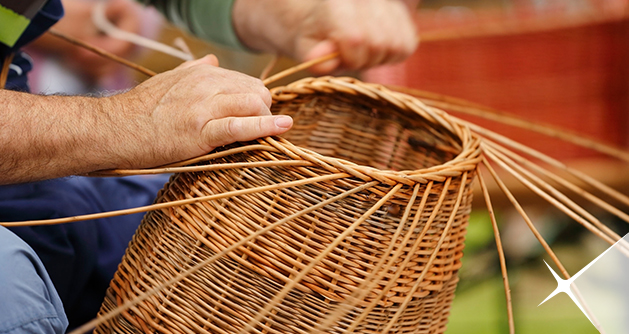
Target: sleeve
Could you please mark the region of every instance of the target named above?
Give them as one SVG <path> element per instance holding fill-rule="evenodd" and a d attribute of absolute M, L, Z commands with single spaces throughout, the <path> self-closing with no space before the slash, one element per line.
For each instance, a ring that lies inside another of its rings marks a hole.
<path fill-rule="evenodd" d="M 7 229 L 0 225 L 0 333 L 13 334 L 33 333 L 50 334 L 63 334 L 68 326 L 68 322 L 60 299 L 43 265 L 33 250 L 25 243 Z"/>
<path fill-rule="evenodd" d="M 146 5 L 151 5 L 158 9 L 170 21 L 177 26 L 186 30 L 198 37 L 235 49 L 246 50 L 246 48 L 240 41 L 236 33 L 232 23 L 232 8 L 235 0 L 138 0 Z"/>

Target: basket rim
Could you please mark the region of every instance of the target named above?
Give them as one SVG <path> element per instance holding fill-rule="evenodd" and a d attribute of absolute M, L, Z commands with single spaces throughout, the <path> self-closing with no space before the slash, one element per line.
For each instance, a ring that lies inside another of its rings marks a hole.
<path fill-rule="evenodd" d="M 289 101 L 304 95 L 317 94 L 329 94 L 344 93 L 386 103 L 404 111 L 413 113 L 428 122 L 446 129 L 461 142 L 461 151 L 452 159 L 440 164 L 415 170 L 405 170 L 399 171 L 379 169 L 375 167 L 361 165 L 344 159 L 325 156 L 314 151 L 296 146 L 286 139 L 274 137 L 266 137 L 259 140 L 260 144 L 268 144 L 290 155 L 296 155 L 301 159 L 310 161 L 327 169 L 332 166 L 364 179 L 368 176 L 389 183 L 400 183 L 411 184 L 416 182 L 425 183 L 432 181 L 442 182 L 448 177 L 458 176 L 464 172 L 474 170 L 482 159 L 479 136 L 472 132 L 467 125 L 448 115 L 445 111 L 428 106 L 415 97 L 402 93 L 393 91 L 380 84 L 366 83 L 351 77 L 340 77 L 324 76 L 319 78 L 310 77 L 293 82 L 285 86 L 279 86 L 270 89 L 273 102 L 282 102 Z"/>

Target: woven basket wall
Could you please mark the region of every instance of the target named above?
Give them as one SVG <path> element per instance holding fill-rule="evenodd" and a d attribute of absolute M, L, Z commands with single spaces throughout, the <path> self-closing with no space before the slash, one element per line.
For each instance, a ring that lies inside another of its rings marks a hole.
<path fill-rule="evenodd" d="M 444 333 L 458 277 L 472 197 L 471 186 L 480 155 L 479 144 L 467 128 L 450 121 L 446 114 L 427 108 L 411 97 L 350 79 L 329 77 L 305 80 L 273 90 L 273 113 L 292 115 L 295 121 L 293 129 L 282 138 L 264 138 L 256 142 L 236 144 L 217 150 L 212 159 L 198 164 L 219 166 L 216 170 L 175 174 L 160 194 L 156 202 L 166 202 L 243 190 L 237 195 L 150 212 L 143 220 L 109 288 L 100 313 L 104 314 L 250 236 L 256 231 L 289 217 L 293 217 L 239 247 L 97 328 L 95 333 L 238 333 L 250 322 L 256 333 L 307 333 L 318 329 L 328 318 L 338 315 L 325 332 L 381 333 L 387 326 L 395 333 Z M 300 281 L 258 322 L 254 318 L 317 258 L 321 257 Z M 246 191 L 265 186 L 281 186 L 277 189 Z M 337 311 L 342 304 L 347 306 L 344 312 Z"/>

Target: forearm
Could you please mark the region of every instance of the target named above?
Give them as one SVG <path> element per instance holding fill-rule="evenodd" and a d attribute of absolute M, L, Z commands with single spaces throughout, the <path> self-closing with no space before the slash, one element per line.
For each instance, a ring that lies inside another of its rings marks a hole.
<path fill-rule="evenodd" d="M 122 157 L 117 153 L 111 139 L 116 138 L 113 118 L 117 118 L 104 110 L 114 109 L 103 104 L 112 102 L 105 99 L 82 97 L 41 96 L 4 90 L 0 90 L 1 115 L 0 120 L 0 184 L 31 181 L 83 173 L 95 170 L 114 167 Z"/>
<path fill-rule="evenodd" d="M 262 137 L 282 134 L 293 125 L 289 116 L 272 116 L 270 112 L 271 96 L 260 80 L 232 71 L 219 68 L 216 57 L 208 56 L 201 59 L 184 63 L 175 69 L 154 76 L 128 92 L 104 98 L 43 96 L 0 90 L 0 184 L 31 181 L 84 173 L 95 170 L 115 168 L 146 168 L 183 160 L 205 154 L 220 146 L 239 141 L 249 141 Z"/>

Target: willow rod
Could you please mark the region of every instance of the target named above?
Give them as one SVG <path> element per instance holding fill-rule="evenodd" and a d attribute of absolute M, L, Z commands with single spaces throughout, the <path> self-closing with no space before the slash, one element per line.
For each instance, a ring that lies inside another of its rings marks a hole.
<path fill-rule="evenodd" d="M 338 173 L 289 182 L 282 184 L 278 184 L 245 189 L 233 191 L 226 193 L 211 195 L 200 197 L 155 204 L 128 209 L 119 210 L 100 213 L 89 214 L 64 218 L 16 222 L 0 222 L 1 226 L 31 226 L 50 225 L 90 220 L 113 217 L 155 210 L 208 201 L 270 190 L 280 189 L 312 183 L 349 177 L 347 173 Z"/>
<path fill-rule="evenodd" d="M 511 160 L 483 144 L 486 155 L 494 161 L 510 174 L 525 185 L 525 186 L 564 213 L 582 225 L 595 235 L 612 245 L 616 243 L 621 237 L 605 226 L 597 219 L 575 203 L 570 200 L 551 186 L 524 169 L 515 164 Z M 521 174 L 525 175 L 549 191 L 552 195 L 544 191 L 526 178 Z M 590 220 L 589 221 L 575 212 L 576 210 Z M 605 233 L 600 230 L 602 224 Z"/>
<path fill-rule="evenodd" d="M 560 161 L 506 137 L 467 121 L 450 116 L 459 123 L 465 124 L 473 131 L 481 135 L 492 139 L 503 145 L 507 146 L 524 153 L 530 156 L 538 159 L 550 165 L 565 171 L 582 181 L 622 203 L 629 206 L 629 197 L 578 170 L 569 167 Z"/>
<path fill-rule="evenodd" d="M 509 329 L 509 334 L 515 334 L 515 328 L 513 310 L 511 295 L 505 256 L 501 238 L 493 207 L 491 203 L 491 196 L 490 196 L 484 179 L 481 172 L 480 168 L 477 168 L 477 172 L 481 189 L 482 191 L 493 228 L 496 245 L 498 253 L 506 300 Z"/>
<path fill-rule="evenodd" d="M 4 89 L 8 78 L 8 74 L 14 55 L 13 53 L 9 53 L 3 60 L 3 61 L 0 72 L 0 89 Z"/>
<path fill-rule="evenodd" d="M 532 222 L 522 207 L 512 194 L 499 176 L 486 158 L 483 156 L 483 164 L 489 171 L 496 183 L 523 219 L 540 244 L 553 261 L 567 280 L 571 277 L 554 252 Z"/>
<path fill-rule="evenodd" d="M 496 122 L 535 132 L 599 152 L 629 163 L 629 151 L 621 148 L 613 146 L 574 132 L 554 126 L 530 121 L 508 113 L 484 106 L 459 98 L 424 91 L 406 87 L 387 85 L 386 87 L 392 90 L 404 93 L 419 98 L 427 105 L 433 107 L 466 114 L 479 117 Z"/>
<path fill-rule="evenodd" d="M 456 200 L 453 207 L 449 218 L 437 243 L 432 252 L 428 261 L 425 266 L 425 268 L 417 279 L 414 285 L 405 298 L 404 302 L 402 304 L 398 309 L 388 324 L 381 333 L 386 334 L 390 331 L 408 305 L 411 301 L 414 293 L 418 290 L 420 285 L 428 273 L 428 269 L 432 266 L 445 239 L 448 234 L 453 223 L 462 200 L 465 189 L 465 183 L 467 182 L 468 172 L 464 172 L 462 175 L 461 186 L 459 189 Z M 448 178 L 444 184 L 444 190 L 449 188 L 452 178 Z M 446 195 L 446 190 L 441 195 L 440 201 L 442 202 Z M 438 211 L 434 210 L 433 215 Z"/>
<path fill-rule="evenodd" d="M 264 161 L 235 163 L 222 163 L 194 166 L 175 167 L 155 168 L 131 170 L 106 170 L 98 172 L 90 173 L 89 176 L 107 177 L 108 176 L 122 176 L 145 175 L 159 174 L 180 173 L 188 172 L 211 171 L 223 169 L 239 169 L 265 167 L 307 166 L 313 166 L 313 163 L 305 160 L 285 160 L 283 161 Z"/>
<path fill-rule="evenodd" d="M 486 138 L 483 142 L 492 147 L 521 164 L 554 181 L 589 201 L 626 222 L 629 223 L 629 215 L 580 187 L 549 171 L 528 160 L 512 151 L 493 142 Z"/>
<path fill-rule="evenodd" d="M 236 154 L 254 151 L 264 151 L 277 153 L 281 152 L 277 148 L 267 145 L 259 143 L 245 146 L 237 147 L 221 151 L 211 153 L 179 162 L 161 166 L 160 168 L 181 167 L 190 165 L 195 164 L 199 162 L 212 160 Z"/>
<path fill-rule="evenodd" d="M 279 80 L 288 76 L 299 72 L 307 69 L 311 67 L 329 60 L 336 59 L 339 55 L 338 51 L 309 61 L 308 61 L 287 69 L 276 74 L 262 81 L 267 86 Z"/>
<path fill-rule="evenodd" d="M 157 73 L 142 66 L 130 61 L 113 54 L 101 48 L 100 48 L 76 38 L 67 35 L 55 29 L 51 29 L 46 33 L 59 38 L 60 38 L 66 41 L 84 48 L 100 55 L 106 58 L 138 71 L 150 77 L 155 76 Z"/>

